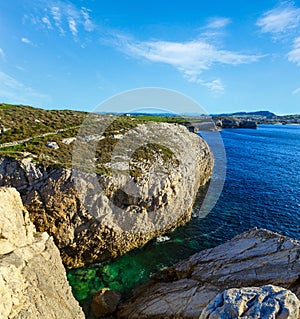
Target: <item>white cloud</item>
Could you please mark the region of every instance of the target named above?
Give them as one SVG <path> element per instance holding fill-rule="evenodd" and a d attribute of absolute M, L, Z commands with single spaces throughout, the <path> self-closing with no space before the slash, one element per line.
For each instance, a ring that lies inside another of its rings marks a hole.
<path fill-rule="evenodd" d="M 5 54 L 2 48 L 0 48 L 0 57 L 3 59 L 1 60 L 5 60 Z"/>
<path fill-rule="evenodd" d="M 56 26 L 61 34 L 64 34 L 65 32 L 63 28 L 62 27 L 62 17 L 60 7 L 56 6 L 53 6 L 51 9 L 51 11 L 52 17 L 54 21 Z"/>
<path fill-rule="evenodd" d="M 264 13 L 263 16 L 258 19 L 256 24 L 260 27 L 263 33 L 270 33 L 276 38 L 281 35 L 289 32 L 294 29 L 298 28 L 300 21 L 300 8 L 295 7 L 292 2 L 283 2 L 277 7 Z"/>
<path fill-rule="evenodd" d="M 226 27 L 227 25 L 231 23 L 231 19 L 227 18 L 223 18 L 222 17 L 218 18 L 214 18 L 210 19 L 208 25 L 207 23 L 206 28 L 211 29 L 218 29 Z"/>
<path fill-rule="evenodd" d="M 209 82 L 202 81 L 200 82 L 199 83 L 208 88 L 214 93 L 216 94 L 220 94 L 224 93 L 225 89 L 224 84 L 223 85 L 221 78 L 220 80 L 219 78 Z"/>
<path fill-rule="evenodd" d="M 270 33 L 275 40 L 293 41 L 293 44 L 291 44 L 291 50 L 286 54 L 287 60 L 293 63 L 300 67 L 300 37 L 294 37 L 299 34 L 300 28 L 300 8 L 296 7 L 293 2 L 283 2 L 275 8 L 264 13 L 262 17 L 258 19 L 257 24 L 261 29 L 262 33 Z"/>
<path fill-rule="evenodd" d="M 45 29 L 56 31 L 62 36 L 67 36 L 69 31 L 77 42 L 79 38 L 80 33 L 87 32 L 92 32 L 96 27 L 92 20 L 90 16 L 91 10 L 85 7 L 78 8 L 72 3 L 68 1 L 56 0 L 49 1 L 43 0 L 39 0 L 41 6 L 36 6 L 37 14 L 33 15 L 24 15 L 24 19 L 30 22 L 35 25 L 40 26 Z"/>
<path fill-rule="evenodd" d="M 78 33 L 78 32 L 75 20 L 71 17 L 70 16 L 68 20 L 69 24 L 69 27 L 71 32 L 74 37 L 76 37 Z"/>
<path fill-rule="evenodd" d="M 32 44 L 32 43 L 28 38 L 24 37 L 22 39 L 21 37 L 21 42 L 22 42 L 26 44 Z"/>
<path fill-rule="evenodd" d="M 9 103 L 29 103 L 34 102 L 49 101 L 49 96 L 40 93 L 31 88 L 25 85 L 14 78 L 0 71 L 0 100 L 4 100 Z"/>
<path fill-rule="evenodd" d="M 293 49 L 292 47 L 292 49 L 287 55 L 289 61 L 294 63 L 298 66 L 300 66 L 300 37 L 298 37 L 294 39 Z"/>
<path fill-rule="evenodd" d="M 81 13 L 83 17 L 84 22 L 83 23 L 85 30 L 89 32 L 93 31 L 95 29 L 95 25 L 92 21 L 90 17 L 89 12 L 91 12 L 92 11 L 84 7 L 81 8 Z"/>
<path fill-rule="evenodd" d="M 52 25 L 48 17 L 44 16 L 46 17 L 44 17 L 41 19 L 44 24 L 45 24 L 48 29 L 53 29 Z"/>
<path fill-rule="evenodd" d="M 138 41 L 118 34 L 115 38 L 114 43 L 117 47 L 121 51 L 136 58 L 140 58 L 148 61 L 155 62 L 165 63 L 174 67 L 181 72 L 188 81 L 201 84 L 214 91 L 224 91 L 224 87 L 220 79 L 209 82 L 204 81 L 200 76 L 202 72 L 209 69 L 215 65 L 219 64 L 236 65 L 250 63 L 258 61 L 263 56 L 255 55 L 247 55 L 236 52 L 220 49 L 213 45 L 203 40 L 197 40 L 185 42 L 153 41 Z"/>

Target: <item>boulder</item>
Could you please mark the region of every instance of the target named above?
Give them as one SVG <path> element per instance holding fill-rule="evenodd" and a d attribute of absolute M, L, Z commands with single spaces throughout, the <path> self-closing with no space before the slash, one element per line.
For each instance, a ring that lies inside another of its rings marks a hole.
<path fill-rule="evenodd" d="M 47 141 L 46 146 L 52 149 L 59 149 L 59 145 L 55 142 L 48 142 Z"/>
<path fill-rule="evenodd" d="M 257 287 L 271 284 L 291 290 L 299 299 L 300 295 L 300 242 L 263 229 L 252 229 L 219 246 L 198 253 L 153 277 L 151 281 L 137 290 L 131 299 L 122 305 L 118 312 L 118 318 L 190 318 L 198 318 L 204 309 L 217 295 L 230 288 Z"/>
<path fill-rule="evenodd" d="M 58 250 L 54 244 L 52 238 L 46 233 L 37 233 L 33 225 L 29 219 L 28 212 L 24 209 L 18 192 L 12 188 L 0 188 L 0 318 L 28 319 L 41 318 L 50 319 L 54 318 L 83 319 L 84 315 L 78 303 L 74 298 L 67 280 L 65 270 L 61 261 L 60 255 Z"/>
<path fill-rule="evenodd" d="M 271 285 L 266 286 L 241 288 L 239 289 L 234 288 L 226 290 L 213 299 L 202 312 L 199 319 L 236 319 L 240 318 L 255 319 L 257 318 L 262 319 L 278 318 L 279 319 L 299 319 L 300 300 L 291 291 Z"/>
<path fill-rule="evenodd" d="M 165 123 L 149 123 L 145 125 L 139 125 L 124 135 L 117 145 L 119 149 L 115 148 L 111 162 L 104 164 L 112 170 L 112 174 L 100 175 L 74 166 L 70 168 L 44 167 L 28 159 L 18 160 L 7 157 L 0 159 L 0 186 L 14 186 L 20 191 L 24 205 L 30 213 L 30 218 L 39 231 L 45 231 L 52 235 L 60 251 L 64 264 L 69 268 L 80 267 L 96 261 L 103 261 L 123 254 L 134 248 L 141 246 L 150 240 L 164 234 L 185 223 L 190 219 L 193 205 L 199 187 L 205 185 L 210 178 L 213 166 L 213 157 L 206 143 L 198 136 L 189 132 L 184 126 Z M 89 143 L 98 143 L 98 140 L 86 141 L 84 137 L 77 138 L 75 146 L 81 150 Z M 82 151 L 84 167 L 95 160 L 95 154 L 89 158 L 87 153 Z M 133 152 L 140 147 L 143 158 L 134 157 Z M 144 141 L 148 141 L 149 151 L 144 151 L 140 144 L 145 145 Z M 131 176 L 128 172 L 135 172 Z"/>
<path fill-rule="evenodd" d="M 93 296 L 93 300 L 91 306 L 93 313 L 97 318 L 110 315 L 115 312 L 119 303 L 121 298 L 121 294 L 117 291 L 115 290 L 111 290 L 103 288 L 103 289 L 98 292 Z"/>

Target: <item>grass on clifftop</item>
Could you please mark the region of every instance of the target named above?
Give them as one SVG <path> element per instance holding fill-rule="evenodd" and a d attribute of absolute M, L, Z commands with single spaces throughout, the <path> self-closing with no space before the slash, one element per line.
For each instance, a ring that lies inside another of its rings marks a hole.
<path fill-rule="evenodd" d="M 45 166 L 68 167 L 72 166 L 72 160 L 74 141 L 69 144 L 63 143 L 63 139 L 70 138 L 77 138 L 80 131 L 80 136 L 93 136 L 99 131 L 97 126 L 99 121 L 108 121 L 108 125 L 105 128 L 104 132 L 100 132 L 100 140 L 97 141 L 97 147 L 95 151 L 88 143 L 83 143 L 83 147 L 81 151 L 82 165 L 83 168 L 87 166 L 85 152 L 94 152 L 96 172 L 100 174 L 110 174 L 110 166 L 105 164 L 110 162 L 113 151 L 121 136 L 138 125 L 147 121 L 170 122 L 180 122 L 180 118 L 174 118 L 158 116 L 118 116 L 95 114 L 87 118 L 87 113 L 83 112 L 68 110 L 45 110 L 27 106 L 20 105 L 0 104 L 0 129 L 2 129 L 0 136 L 0 144 L 15 142 L 30 138 L 30 140 L 17 145 L 13 145 L 5 147 L 0 147 L 0 157 L 8 156 L 19 159 L 30 157 L 32 160 Z M 167 162 L 174 158 L 172 153 L 167 149 L 158 145 L 148 145 L 147 148 L 141 148 L 134 154 L 130 174 L 136 179 L 141 173 L 139 165 L 134 165 L 139 161 L 146 161 L 149 163 L 155 161 L 155 153 L 160 156 Z M 55 142 L 60 147 L 57 149 L 49 148 L 46 144 L 49 142 Z M 84 121 L 84 127 L 83 132 L 81 126 Z M 54 133 L 46 136 L 42 134 Z"/>
<path fill-rule="evenodd" d="M 65 128 L 80 126 L 87 113 L 69 110 L 45 110 L 28 106 L 4 104 L 0 104 L 0 129 L 5 130 L 0 136 L 0 144 L 20 140 Z"/>

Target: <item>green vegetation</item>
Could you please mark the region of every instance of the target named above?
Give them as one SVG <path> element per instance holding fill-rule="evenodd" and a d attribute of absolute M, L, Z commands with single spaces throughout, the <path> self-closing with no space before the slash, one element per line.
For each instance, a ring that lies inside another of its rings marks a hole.
<path fill-rule="evenodd" d="M 0 128 L 4 131 L 0 136 L 0 144 L 25 139 L 61 129 L 80 126 L 86 115 L 86 112 L 81 112 L 69 110 L 46 110 L 35 108 L 28 106 L 18 105 L 0 104 Z"/>
<path fill-rule="evenodd" d="M 47 167 L 51 166 L 60 167 L 71 167 L 74 143 L 78 143 L 76 164 L 85 171 L 94 170 L 99 174 L 109 175 L 111 172 L 110 163 L 115 146 L 125 133 L 140 124 L 150 121 L 186 124 L 186 119 L 180 117 L 143 115 L 127 116 L 119 116 L 108 114 L 94 114 L 69 110 L 46 110 L 20 105 L 0 104 L 0 127 L 1 131 L 0 138 L 0 156 L 8 156 L 20 159 L 30 157 L 35 162 Z M 174 166 L 179 164 L 173 152 L 161 145 L 155 144 L 149 144 L 136 149 L 130 161 L 130 173 L 133 178 L 138 179 L 142 173 L 141 163 L 147 170 L 160 157 L 165 164 Z M 55 142 L 58 146 L 57 150 L 47 146 L 47 142 Z M 67 138 L 73 138 L 73 142 L 67 143 L 63 140 Z M 93 158 L 87 158 L 90 153 Z M 20 142 L 14 146 L 13 142 Z M 11 144 L 5 146 L 6 142 Z M 122 146 L 126 149 L 126 145 Z"/>
<path fill-rule="evenodd" d="M 139 163 L 144 163 L 143 166 L 148 170 L 152 164 L 156 162 L 158 157 L 162 159 L 166 168 L 170 164 L 173 166 L 178 166 L 179 162 L 174 153 L 168 148 L 162 145 L 157 144 L 153 143 L 149 143 L 149 144 L 139 147 L 133 154 L 130 161 L 130 174 L 136 181 L 142 174 L 142 170 Z"/>

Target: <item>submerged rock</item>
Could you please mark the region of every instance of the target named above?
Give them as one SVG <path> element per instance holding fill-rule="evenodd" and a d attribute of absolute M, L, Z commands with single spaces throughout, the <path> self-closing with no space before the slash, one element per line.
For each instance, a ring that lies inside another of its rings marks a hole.
<path fill-rule="evenodd" d="M 46 168 L 30 161 L 30 159 L 18 160 L 6 157 L 0 160 L 0 185 L 16 187 L 20 191 L 24 205 L 30 213 L 30 217 L 39 231 L 46 231 L 53 236 L 60 251 L 64 264 L 69 268 L 79 267 L 98 260 L 102 261 L 118 256 L 151 240 L 185 223 L 190 219 L 193 205 L 199 187 L 206 184 L 211 175 L 213 166 L 213 157 L 206 143 L 198 136 L 190 132 L 183 126 L 164 123 L 150 123 L 146 125 L 140 125 L 124 135 L 111 159 L 112 174 L 99 175 L 95 173 L 74 168 Z M 83 153 L 83 163 L 89 163 L 88 154 Z M 144 145 L 146 140 L 149 148 L 138 147 L 138 143 Z M 87 143 L 83 138 L 76 142 Z M 94 154 L 90 159 L 95 160 Z"/>
<path fill-rule="evenodd" d="M 257 318 L 262 319 L 278 318 L 279 319 L 299 319 L 300 300 L 291 291 L 278 287 L 270 285 L 259 287 L 251 287 L 236 289 L 237 288 L 228 289 L 215 297 L 202 312 L 199 319 L 236 319 L 240 318 L 255 319 Z"/>
<path fill-rule="evenodd" d="M 227 289 L 247 287 L 257 287 L 271 284 L 291 290 L 299 299 L 300 295 L 300 242 L 265 230 L 252 229 L 215 248 L 202 251 L 179 263 L 174 266 L 163 271 L 152 279 L 149 283 L 138 289 L 132 298 L 120 307 L 118 314 L 118 318 L 192 318 L 198 319 L 206 306 L 220 293 Z"/>
<path fill-rule="evenodd" d="M 58 250 L 54 244 L 52 238 L 46 233 L 36 233 L 33 224 L 29 221 L 28 213 L 23 207 L 20 196 L 16 190 L 11 188 L 0 188 L 0 318 L 28 319 L 39 318 L 52 319 L 56 318 L 77 319 L 83 319 L 84 315 L 78 303 L 72 295 L 71 288 L 68 283 L 65 270 L 62 263 Z"/>

